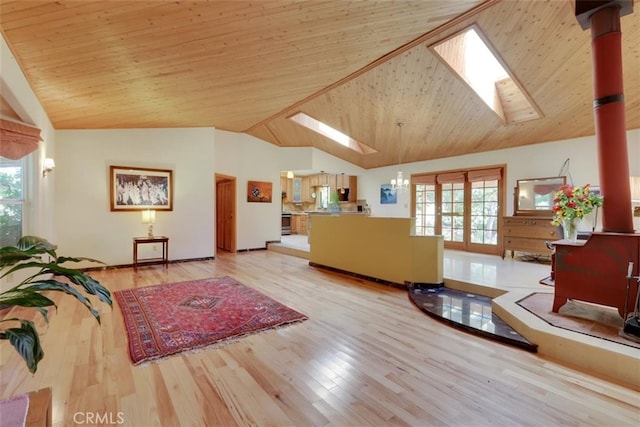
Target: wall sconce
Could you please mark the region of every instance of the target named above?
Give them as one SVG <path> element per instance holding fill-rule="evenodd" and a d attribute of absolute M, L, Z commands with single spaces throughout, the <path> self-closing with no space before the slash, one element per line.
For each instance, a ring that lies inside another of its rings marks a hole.
<path fill-rule="evenodd" d="M 43 164 L 43 177 L 44 177 L 49 173 L 53 171 L 55 167 L 55 164 L 54 159 L 50 158 L 45 158 Z"/>
<path fill-rule="evenodd" d="M 149 238 L 153 238 L 153 225 L 155 222 L 156 217 L 155 213 L 156 214 L 155 210 L 146 210 L 142 211 L 142 223 L 145 224 L 149 224 L 147 237 Z"/>
<path fill-rule="evenodd" d="M 294 174 L 293 171 L 288 171 L 286 176 L 288 179 L 292 179 L 294 178 Z"/>

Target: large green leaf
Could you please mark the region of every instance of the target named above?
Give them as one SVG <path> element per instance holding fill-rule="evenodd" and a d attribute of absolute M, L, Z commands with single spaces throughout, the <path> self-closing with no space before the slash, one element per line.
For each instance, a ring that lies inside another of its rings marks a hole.
<path fill-rule="evenodd" d="M 56 246 L 44 239 L 33 236 L 24 236 L 16 245 L 0 248 L 0 279 L 20 270 L 33 270 L 25 272 L 29 275 L 15 286 L 7 291 L 0 293 L 0 305 L 31 307 L 41 313 L 48 323 L 47 308 L 53 306 L 57 308 L 52 300 L 42 294 L 42 292 L 57 291 L 73 296 L 88 309 L 99 323 L 100 315 L 87 295 L 96 295 L 100 301 L 112 305 L 112 299 L 110 291 L 83 271 L 62 266 L 63 263 L 87 261 L 100 263 L 100 261 L 84 257 L 57 257 Z M 17 319 L 0 319 L 0 322 L 11 321 L 20 322 L 20 328 L 0 329 L 0 339 L 10 340 L 27 364 L 30 371 L 35 372 L 38 364 L 44 354 L 40 345 L 39 337 L 34 325 L 30 320 Z M 55 277 L 63 277 L 68 281 L 60 281 Z"/>
<path fill-rule="evenodd" d="M 8 291 L 7 291 L 0 294 L 0 304 L 12 306 L 33 307 L 41 307 L 56 306 L 53 301 L 34 290 L 22 289 L 13 289 Z"/>
<path fill-rule="evenodd" d="M 8 328 L 4 330 L 0 330 L 0 339 L 9 340 L 16 350 L 24 360 L 30 372 L 35 373 L 39 362 L 44 356 L 44 352 L 41 346 L 38 333 L 33 322 L 22 319 L 4 319 L 7 321 L 15 320 L 20 322 L 21 328 Z"/>
<path fill-rule="evenodd" d="M 100 316 L 98 311 L 93 308 L 91 301 L 75 288 L 67 283 L 54 280 L 41 280 L 43 281 L 33 282 L 27 287 L 22 289 L 33 292 L 42 291 L 59 291 L 73 296 L 83 304 L 91 313 L 100 324 Z"/>
<path fill-rule="evenodd" d="M 33 236 L 24 236 L 17 242 L 16 247 L 26 252 L 34 254 L 48 253 L 55 258 L 56 256 L 55 251 L 57 248 L 57 246 L 49 242 L 45 239 L 39 237 Z"/>
<path fill-rule="evenodd" d="M 76 262 L 87 261 L 100 264 L 105 264 L 101 261 L 96 259 L 85 257 L 67 257 L 61 256 L 57 258 L 57 262 L 58 264 L 62 264 L 66 262 Z"/>
<path fill-rule="evenodd" d="M 52 244 L 44 239 L 32 236 L 25 236 L 19 240 L 16 246 L 8 246 L 0 248 L 0 268 L 8 266 L 32 258 L 39 258 L 39 255 L 48 254 L 55 259 L 57 257 L 55 252 L 56 246 Z"/>
<path fill-rule="evenodd" d="M 102 302 L 112 305 L 112 300 L 110 291 L 99 283 L 99 282 L 87 274 L 78 270 L 67 268 L 54 263 L 49 263 L 44 268 L 43 273 L 51 273 L 55 275 L 66 277 L 74 283 L 83 287 L 86 292 L 92 295 L 96 295 Z"/>
<path fill-rule="evenodd" d="M 37 268 L 42 269 L 35 276 L 52 274 L 58 276 L 62 276 L 67 278 L 72 282 L 83 287 L 86 292 L 92 295 L 96 295 L 102 302 L 112 305 L 111 293 L 96 280 L 82 271 L 61 266 L 55 262 L 44 263 L 33 261 L 18 264 L 4 273 L 2 277 L 19 270 L 31 268 Z"/>
<path fill-rule="evenodd" d="M 15 247 L 9 246 L 0 248 L 0 268 L 2 268 L 13 265 L 20 262 L 32 259 L 34 256 Z M 8 274 L 3 274 L 4 276 Z"/>
<path fill-rule="evenodd" d="M 112 299 L 110 291 L 99 283 L 99 282 L 88 275 L 84 274 L 80 275 L 76 275 L 69 277 L 72 282 L 79 285 L 83 287 L 87 293 L 98 296 L 99 300 L 111 306 L 112 304 Z"/>
<path fill-rule="evenodd" d="M 14 265 L 3 273 L 0 277 L 4 277 L 9 275 L 15 272 L 20 270 L 36 268 L 37 269 L 42 269 L 51 264 L 49 263 L 45 263 L 37 261 L 32 261 L 28 262 L 21 262 Z M 35 275 L 43 274 L 43 272 L 39 270 Z M 31 260 L 34 257 L 30 257 Z"/>

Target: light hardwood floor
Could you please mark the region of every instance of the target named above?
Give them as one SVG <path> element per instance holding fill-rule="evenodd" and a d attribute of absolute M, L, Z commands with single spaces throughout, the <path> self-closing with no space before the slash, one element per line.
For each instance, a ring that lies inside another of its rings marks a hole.
<path fill-rule="evenodd" d="M 36 375 L 30 375 L 6 341 L 1 343 L 0 399 L 49 386 L 53 391 L 53 424 L 59 426 L 86 425 L 86 414 L 108 414 L 112 422 L 123 421 L 125 426 L 231 426 L 235 425 L 316 426 L 410 425 L 423 426 L 550 426 L 567 425 L 618 426 L 637 425 L 640 418 L 640 393 L 555 363 L 536 355 L 454 330 L 424 315 L 408 300 L 407 292 L 309 267 L 307 260 L 269 251 L 219 255 L 215 260 L 171 264 L 167 269 L 157 266 L 96 271 L 90 273 L 112 290 L 208 277 L 230 276 L 309 316 L 303 323 L 246 337 L 223 347 L 173 357 L 141 367 L 130 364 L 122 315 L 115 303 L 112 311 L 103 307 L 101 328 L 80 304 L 67 297 L 60 300 L 58 312 L 53 314 L 42 338 L 46 354 Z"/>

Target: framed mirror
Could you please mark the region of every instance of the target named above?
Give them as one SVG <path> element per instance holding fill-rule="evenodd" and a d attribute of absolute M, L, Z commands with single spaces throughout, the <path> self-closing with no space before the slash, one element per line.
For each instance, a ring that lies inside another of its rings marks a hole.
<path fill-rule="evenodd" d="M 566 183 L 566 176 L 552 177 L 517 180 L 517 184 L 514 197 L 514 205 L 515 215 L 542 216 L 553 216 L 552 210 L 554 197 L 555 193 Z"/>

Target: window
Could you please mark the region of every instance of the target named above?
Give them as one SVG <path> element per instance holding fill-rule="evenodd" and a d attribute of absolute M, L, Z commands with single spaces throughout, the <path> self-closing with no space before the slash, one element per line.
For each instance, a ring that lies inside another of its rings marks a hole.
<path fill-rule="evenodd" d="M 369 154 L 377 152 L 376 150 L 368 146 L 316 119 L 301 112 L 299 112 L 287 118 L 311 130 L 322 135 L 339 144 L 355 151 L 361 154 Z"/>
<path fill-rule="evenodd" d="M 22 237 L 24 217 L 24 160 L 10 160 L 0 156 L 0 247 L 16 244 L 18 240 Z"/>
<path fill-rule="evenodd" d="M 465 187 L 464 182 L 448 182 L 441 184 L 442 198 L 441 209 L 442 207 L 442 227 L 441 234 L 443 234 L 445 241 L 464 242 L 464 222 L 465 200 Z"/>
<path fill-rule="evenodd" d="M 416 202 L 415 203 L 415 235 L 427 235 L 432 236 L 436 234 L 436 208 L 437 204 L 436 199 L 436 186 L 433 184 L 416 184 L 415 193 Z"/>
<path fill-rule="evenodd" d="M 490 181 L 479 181 L 471 183 L 471 242 L 481 244 L 491 244 L 496 245 L 498 241 L 497 229 L 498 225 L 498 180 L 492 180 Z"/>
<path fill-rule="evenodd" d="M 430 49 L 438 56 L 479 96 L 490 109 L 496 113 L 505 124 L 518 123 L 541 118 L 542 114 L 519 83 L 507 70 L 498 54 L 493 50 L 488 41 L 477 26 L 472 26 L 449 38 L 432 45 Z"/>
<path fill-rule="evenodd" d="M 499 254 L 499 242 L 498 227 L 502 209 L 503 179 L 503 167 L 496 168 L 467 170 L 419 175 L 413 175 L 411 181 L 414 189 L 412 211 L 415 221 L 415 235 L 443 235 L 445 248 Z"/>

